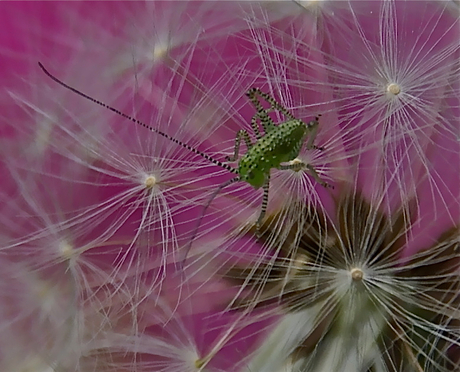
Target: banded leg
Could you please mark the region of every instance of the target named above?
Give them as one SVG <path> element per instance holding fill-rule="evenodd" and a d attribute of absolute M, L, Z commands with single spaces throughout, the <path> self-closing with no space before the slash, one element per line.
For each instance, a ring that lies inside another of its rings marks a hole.
<path fill-rule="evenodd" d="M 257 118 L 260 118 L 259 114 L 255 114 L 251 119 L 251 125 L 255 134 L 257 139 L 260 139 L 261 137 L 260 130 L 259 132 L 259 127 L 257 122 Z M 265 127 L 264 130 L 265 132 Z"/>
<path fill-rule="evenodd" d="M 324 149 L 325 148 L 314 145 L 314 141 L 316 137 L 318 129 L 319 123 L 319 119 L 321 115 L 320 114 L 314 118 L 316 119 L 312 121 L 311 121 L 307 124 L 308 130 L 309 128 L 308 135 L 308 141 L 306 144 L 306 149 L 308 150 L 315 149 L 323 151 Z"/>
<path fill-rule="evenodd" d="M 275 127 L 275 125 L 273 121 L 267 114 L 270 112 L 274 111 L 274 109 L 270 108 L 266 109 L 263 109 L 262 113 L 259 112 L 254 115 L 251 120 L 251 125 L 255 134 L 257 139 L 260 139 L 261 137 L 258 124 L 257 123 L 257 119 L 260 119 L 261 124 L 265 134 L 273 128 Z"/>
<path fill-rule="evenodd" d="M 262 106 L 257 98 L 257 96 L 261 97 L 270 104 L 271 108 L 281 112 L 287 117 L 293 120 L 297 119 L 287 110 L 287 109 L 277 102 L 277 101 L 267 94 L 263 92 L 258 88 L 251 88 L 247 93 L 247 95 L 252 102 L 256 108 L 258 112 L 267 111 Z"/>
<path fill-rule="evenodd" d="M 282 165 L 281 165 L 276 169 L 283 170 L 288 170 L 299 171 L 305 168 L 307 168 L 307 165 L 303 162 L 296 162 L 292 164 Z"/>
<path fill-rule="evenodd" d="M 251 88 L 246 94 L 256 109 L 257 113 L 252 117 L 251 124 L 255 132 L 258 139 L 260 138 L 260 134 L 257 125 L 257 118 L 259 118 L 263 129 L 265 133 L 269 132 L 275 125 L 273 121 L 268 114 L 273 108 L 267 109 L 263 108 L 257 96 L 259 93 L 264 94 L 257 88 Z M 266 96 L 272 99 L 267 94 Z"/>
<path fill-rule="evenodd" d="M 237 133 L 235 140 L 234 153 L 235 154 L 231 157 L 232 156 L 227 156 L 226 159 L 231 162 L 235 161 L 238 159 L 240 146 L 241 142 L 241 138 L 243 138 L 247 147 L 248 150 L 252 147 L 252 143 L 248 133 L 246 130 L 239 130 Z"/>
<path fill-rule="evenodd" d="M 320 184 L 324 187 L 328 187 L 333 189 L 334 187 L 321 179 L 315 169 L 311 164 L 306 164 L 306 167 L 309 172 L 310 175 Z"/>
<path fill-rule="evenodd" d="M 269 189 L 270 179 L 270 175 L 269 175 L 264 185 L 263 186 L 263 193 L 261 209 L 259 216 L 256 223 L 256 233 L 258 233 L 261 227 L 264 218 L 266 213 L 268 203 Z"/>

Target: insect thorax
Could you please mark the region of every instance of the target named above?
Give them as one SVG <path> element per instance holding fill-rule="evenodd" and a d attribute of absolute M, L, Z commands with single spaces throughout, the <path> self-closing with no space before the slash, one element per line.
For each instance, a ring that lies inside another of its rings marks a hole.
<path fill-rule="evenodd" d="M 278 168 L 283 163 L 294 159 L 298 156 L 308 129 L 307 125 L 300 120 L 295 119 L 280 124 L 274 127 L 254 144 L 240 160 L 238 168 L 238 171 L 242 180 L 247 182 L 255 188 L 261 187 L 266 181 L 272 168 Z"/>

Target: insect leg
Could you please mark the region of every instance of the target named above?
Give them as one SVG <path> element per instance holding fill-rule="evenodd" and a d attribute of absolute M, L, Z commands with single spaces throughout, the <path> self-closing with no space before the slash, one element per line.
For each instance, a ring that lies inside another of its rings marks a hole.
<path fill-rule="evenodd" d="M 251 121 L 251 124 L 253 128 L 257 138 L 258 139 L 261 137 L 259 131 L 256 120 L 259 118 L 265 133 L 269 132 L 275 125 L 273 121 L 268 114 L 268 110 L 263 108 L 257 96 L 257 92 L 263 93 L 257 88 L 251 88 L 246 94 L 250 100 L 253 104 L 257 111 L 256 115 L 254 115 Z"/>
<path fill-rule="evenodd" d="M 308 141 L 306 145 L 306 149 L 308 150 L 312 149 L 323 150 L 325 148 L 314 145 L 314 141 L 316 137 L 318 129 L 319 123 L 319 119 L 321 115 L 320 114 L 314 119 L 316 120 L 311 121 L 307 124 L 308 130 Z"/>
<path fill-rule="evenodd" d="M 302 162 L 294 162 L 296 163 L 284 165 L 280 165 L 277 169 L 282 170 L 288 170 L 299 171 L 302 169 L 307 167 L 308 166 L 304 163 Z"/>
<path fill-rule="evenodd" d="M 266 213 L 268 203 L 269 189 L 270 179 L 270 175 L 268 175 L 268 177 L 264 185 L 263 186 L 263 193 L 261 209 L 259 216 L 256 223 L 256 233 L 258 234 L 264 218 Z"/>
<path fill-rule="evenodd" d="M 309 173 L 318 183 L 327 188 L 328 187 L 333 188 L 335 187 L 331 185 L 321 179 L 318 174 L 314 167 L 310 164 L 306 164 L 306 167 L 309 172 Z"/>
<path fill-rule="evenodd" d="M 272 109 L 276 109 L 282 113 L 287 117 L 293 120 L 297 119 L 284 107 L 269 95 L 263 92 L 258 88 L 251 88 L 248 92 L 247 94 L 250 99 L 253 103 L 257 110 L 258 112 L 260 107 L 263 111 L 264 110 L 256 96 L 259 96 L 266 100 L 270 105 Z"/>
<path fill-rule="evenodd" d="M 232 162 L 237 160 L 239 156 L 239 151 L 241 140 L 241 138 L 243 138 L 247 147 L 248 150 L 252 147 L 252 143 L 248 133 L 246 130 L 239 130 L 237 133 L 235 140 L 234 152 L 234 156 L 228 156 L 226 157 L 227 161 L 228 161 Z"/>
<path fill-rule="evenodd" d="M 322 185 L 322 186 L 327 188 L 328 187 L 333 189 L 335 187 L 322 180 L 320 177 L 314 167 L 310 164 L 306 164 L 302 162 L 298 162 L 294 164 L 282 165 L 277 169 L 284 170 L 291 170 L 298 171 L 303 168 L 306 168 L 308 173 L 313 177 L 315 181 Z"/>
<path fill-rule="evenodd" d="M 257 122 L 257 118 L 259 118 L 259 117 L 258 113 L 251 118 L 251 125 L 255 134 L 257 139 L 260 139 L 261 137 L 260 130 L 259 132 L 259 127 Z M 265 132 L 265 129 L 264 130 Z"/>

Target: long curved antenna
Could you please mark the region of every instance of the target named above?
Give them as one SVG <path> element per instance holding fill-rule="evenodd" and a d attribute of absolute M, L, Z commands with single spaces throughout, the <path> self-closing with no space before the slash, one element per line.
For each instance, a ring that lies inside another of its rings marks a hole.
<path fill-rule="evenodd" d="M 191 238 L 187 247 L 185 250 L 185 255 L 181 265 L 182 270 L 183 269 L 185 265 L 185 261 L 187 260 L 188 254 L 190 252 L 193 242 L 195 239 L 199 228 L 201 224 L 201 221 L 205 214 L 208 208 L 212 202 L 222 189 L 231 184 L 237 182 L 241 180 L 240 177 L 235 177 L 225 182 L 218 186 L 211 196 L 206 204 L 203 208 L 201 215 L 195 228 L 192 234 Z"/>
<path fill-rule="evenodd" d="M 171 136 L 136 119 L 88 95 L 65 83 L 54 76 L 44 67 L 42 63 L 38 62 L 39 67 L 41 68 L 46 75 L 59 84 L 69 90 L 86 99 L 115 113 L 120 116 L 133 122 L 155 133 L 160 135 L 177 144 L 190 151 L 223 168 L 233 173 L 238 174 L 238 170 L 213 158 L 210 156 Z"/>

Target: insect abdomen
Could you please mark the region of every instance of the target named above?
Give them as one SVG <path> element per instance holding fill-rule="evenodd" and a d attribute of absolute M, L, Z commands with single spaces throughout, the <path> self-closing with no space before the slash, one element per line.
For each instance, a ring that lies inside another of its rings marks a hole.
<path fill-rule="evenodd" d="M 257 189 L 264 184 L 272 168 L 278 168 L 283 162 L 287 162 L 296 158 L 299 154 L 307 128 L 305 124 L 299 120 L 291 120 L 275 127 L 256 142 L 240 160 L 238 169 L 241 179 L 247 182 Z"/>

